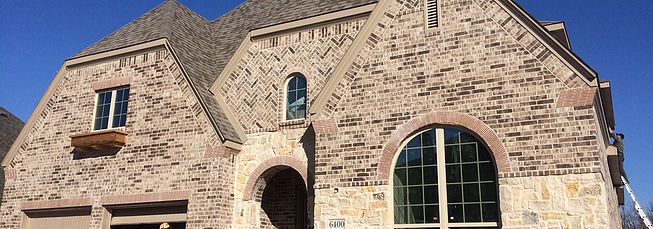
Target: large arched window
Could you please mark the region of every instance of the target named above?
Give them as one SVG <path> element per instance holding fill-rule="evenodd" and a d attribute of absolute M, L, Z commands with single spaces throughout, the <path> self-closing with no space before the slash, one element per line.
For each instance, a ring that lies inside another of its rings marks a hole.
<path fill-rule="evenodd" d="M 497 182 L 495 168 L 490 155 L 484 145 L 474 136 L 462 130 L 451 128 L 431 128 L 415 135 L 406 141 L 396 160 L 393 177 L 394 215 L 395 228 L 498 228 Z"/>
<path fill-rule="evenodd" d="M 285 120 L 289 120 L 302 119 L 306 117 L 307 86 L 306 79 L 302 74 L 296 73 L 291 76 L 287 81 L 286 94 Z"/>

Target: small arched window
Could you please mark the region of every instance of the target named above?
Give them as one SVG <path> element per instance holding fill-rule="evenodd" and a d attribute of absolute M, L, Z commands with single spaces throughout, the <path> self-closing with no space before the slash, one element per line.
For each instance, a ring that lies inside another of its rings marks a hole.
<path fill-rule="evenodd" d="M 395 228 L 498 228 L 498 203 L 497 182 L 495 168 L 490 155 L 484 144 L 472 135 L 462 130 L 451 128 L 432 128 L 417 134 L 407 141 L 396 159 L 393 178 L 394 220 Z"/>
<path fill-rule="evenodd" d="M 307 86 L 306 79 L 303 75 L 297 73 L 292 75 L 287 81 L 286 94 L 285 120 L 289 120 L 302 119 L 306 117 Z"/>

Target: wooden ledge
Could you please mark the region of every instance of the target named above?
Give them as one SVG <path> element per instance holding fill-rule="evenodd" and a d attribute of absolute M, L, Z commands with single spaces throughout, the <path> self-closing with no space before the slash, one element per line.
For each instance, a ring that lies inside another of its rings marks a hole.
<path fill-rule="evenodd" d="M 70 136 L 71 140 L 71 146 L 85 151 L 102 150 L 115 149 L 123 147 L 126 143 L 127 139 L 127 132 L 117 129 L 108 130 L 96 131 L 88 133 Z"/>

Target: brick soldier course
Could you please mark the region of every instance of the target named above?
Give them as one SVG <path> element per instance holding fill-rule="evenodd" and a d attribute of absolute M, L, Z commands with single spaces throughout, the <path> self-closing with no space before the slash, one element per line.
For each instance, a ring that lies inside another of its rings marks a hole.
<path fill-rule="evenodd" d="M 73 220 L 57 215 L 40 218 L 35 215 L 67 209 L 89 209 L 81 228 L 120 228 L 121 210 L 155 207 L 183 206 L 185 228 L 326 228 L 333 219 L 344 219 L 347 228 L 424 227 L 423 221 L 409 226 L 397 221 L 396 167 L 400 152 L 415 135 L 431 128 L 455 128 L 469 134 L 489 153 L 495 174 L 497 220 L 471 223 L 464 227 L 511 228 L 620 228 L 618 188 L 613 186 L 607 161 L 608 128 L 614 128 L 612 109 L 597 74 L 558 39 L 511 0 L 345 0 L 341 1 L 293 0 L 283 5 L 274 0 L 249 0 L 215 21 L 207 21 L 173 0 L 169 0 L 66 61 L 2 164 L 8 180 L 0 209 L 0 228 L 29 228 L 40 220 Z M 71 138 L 92 137 L 98 91 L 129 87 L 129 102 L 125 126 L 118 131 L 126 132 L 126 142 L 101 148 L 98 142 L 85 141 L 73 148 Z M 306 119 L 287 120 L 287 81 L 300 74 L 306 79 Z M 425 11 L 437 11 L 437 26 L 427 25 Z M 430 226 L 446 228 L 454 225 L 450 222 Z"/>

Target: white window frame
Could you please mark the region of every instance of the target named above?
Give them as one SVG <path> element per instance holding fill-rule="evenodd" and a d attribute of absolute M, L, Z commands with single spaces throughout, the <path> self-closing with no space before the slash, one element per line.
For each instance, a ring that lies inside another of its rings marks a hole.
<path fill-rule="evenodd" d="M 440 229 L 467 227 L 498 227 L 498 222 L 461 223 L 448 223 L 448 208 L 445 158 L 445 150 L 444 127 L 437 126 L 427 128 L 412 135 L 403 140 L 402 144 L 397 149 L 392 161 L 390 173 L 390 181 L 389 202 L 392 228 L 431 228 L 436 227 Z M 401 152 L 412 139 L 434 128 L 436 132 L 436 151 L 437 155 L 438 187 L 438 205 L 440 213 L 439 217 L 441 222 L 440 223 L 410 224 L 395 224 L 394 212 L 395 208 L 394 195 L 394 172 L 398 158 L 401 154 Z M 499 209 L 497 209 L 497 218 L 500 216 Z M 497 198 L 497 208 L 499 207 L 499 201 Z M 494 181 L 498 184 L 498 179 Z"/>
<path fill-rule="evenodd" d="M 308 81 L 307 77 L 303 74 L 298 72 L 296 72 L 289 75 L 284 82 L 283 95 L 282 109 L 283 115 L 283 122 L 288 122 L 300 120 L 305 120 L 308 116 Z M 289 82 L 294 78 L 300 76 L 302 76 L 306 82 L 306 87 L 305 89 L 306 93 L 306 97 L 305 106 L 306 104 L 305 116 L 304 118 L 288 119 L 287 115 L 288 101 L 288 93 L 289 95 L 288 86 Z"/>
<path fill-rule="evenodd" d="M 131 88 L 128 86 L 121 86 L 123 87 L 119 87 L 108 89 L 106 89 L 95 91 L 93 111 L 93 118 L 91 126 L 91 131 L 94 132 L 110 130 L 124 130 L 126 126 L 118 127 L 112 127 L 113 120 L 114 116 L 114 110 L 116 101 L 117 91 L 122 89 Z M 103 129 L 99 129 L 95 130 L 95 126 L 97 119 L 97 111 L 98 99 L 100 94 L 108 91 L 112 91 L 110 106 L 109 116 L 107 128 Z M 130 92 L 131 94 L 131 89 Z"/>

